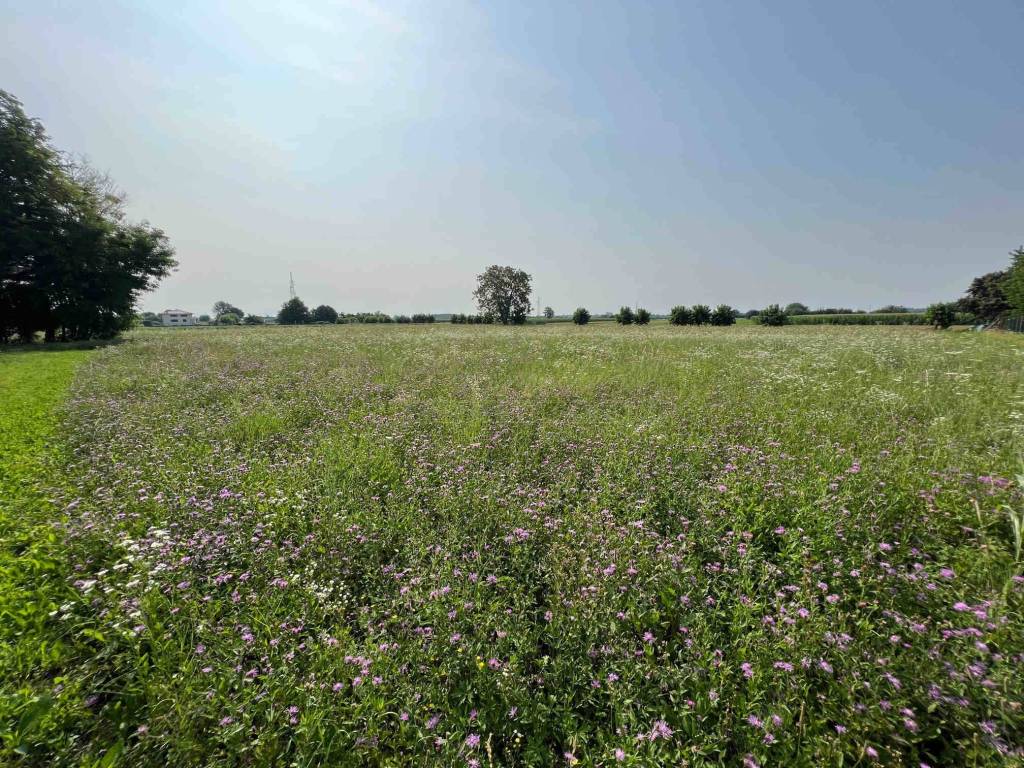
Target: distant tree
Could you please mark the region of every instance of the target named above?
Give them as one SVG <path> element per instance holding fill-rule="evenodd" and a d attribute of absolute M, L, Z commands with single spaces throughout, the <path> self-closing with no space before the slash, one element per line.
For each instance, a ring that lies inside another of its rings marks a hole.
<path fill-rule="evenodd" d="M 805 304 L 798 302 L 794 302 L 787 305 L 784 311 L 788 315 L 792 316 L 797 315 L 803 315 L 810 314 L 810 310 Z"/>
<path fill-rule="evenodd" d="M 211 319 L 209 314 L 201 314 L 198 318 L 199 322 L 205 323 L 209 323 Z"/>
<path fill-rule="evenodd" d="M 721 304 L 712 312 L 711 319 L 711 324 L 718 326 L 727 326 L 735 324 L 737 311 L 728 305 Z"/>
<path fill-rule="evenodd" d="M 551 319 L 555 317 L 555 313 L 552 307 L 546 306 L 543 311 L 543 314 L 546 319 Z"/>
<path fill-rule="evenodd" d="M 502 324 L 524 324 L 530 311 L 531 276 L 524 271 L 508 266 L 489 266 L 477 279 L 477 287 L 473 293 L 482 314 L 490 315 Z"/>
<path fill-rule="evenodd" d="M 885 314 L 893 314 L 906 313 L 910 311 L 906 306 L 889 304 L 882 307 L 875 311 L 876 313 Z M 830 308 L 826 311 L 822 310 L 824 314 L 846 314 L 851 313 L 843 309 L 834 309 Z"/>
<path fill-rule="evenodd" d="M 0 341 L 16 337 L 27 344 L 41 331 L 47 341 L 113 337 L 136 321 L 135 304 L 142 293 L 151 289 L 175 267 L 173 251 L 164 233 L 145 223 L 130 223 L 126 217 L 124 198 L 108 177 L 54 149 L 40 121 L 28 117 L 18 99 L 0 89 Z"/>
<path fill-rule="evenodd" d="M 306 305 L 297 297 L 293 297 L 283 304 L 277 316 L 278 323 L 284 325 L 290 325 L 305 324 L 310 321 L 310 313 Z"/>
<path fill-rule="evenodd" d="M 246 313 L 241 309 L 225 301 L 218 301 L 213 305 L 212 312 L 215 322 L 220 322 L 220 318 L 225 314 L 233 314 L 238 318 L 244 317 Z"/>
<path fill-rule="evenodd" d="M 946 329 L 953 325 L 956 319 L 956 304 L 951 302 L 946 303 L 935 303 L 931 305 L 926 309 L 925 318 L 926 322 L 935 328 Z"/>
<path fill-rule="evenodd" d="M 238 325 L 240 321 L 240 318 L 236 313 L 228 312 L 223 314 L 218 318 L 217 323 L 221 325 Z"/>
<path fill-rule="evenodd" d="M 759 313 L 760 324 L 775 327 L 789 324 L 790 320 L 788 313 L 777 304 L 772 304 Z"/>
<path fill-rule="evenodd" d="M 335 309 L 328 305 L 323 304 L 316 307 L 311 314 L 311 318 L 313 322 L 317 322 L 336 323 L 339 315 Z"/>
<path fill-rule="evenodd" d="M 573 314 L 573 322 L 577 325 L 585 325 L 589 323 L 591 315 L 587 309 L 583 307 L 578 307 Z"/>
<path fill-rule="evenodd" d="M 1004 286 L 1010 270 L 1004 270 L 986 274 L 974 279 L 967 290 L 965 295 L 958 303 L 958 308 L 962 311 L 973 315 L 979 322 L 990 323 L 998 319 L 1011 309 Z"/>
<path fill-rule="evenodd" d="M 644 308 L 637 308 L 635 315 L 635 323 L 638 325 L 646 325 L 650 323 L 651 316 L 649 311 Z"/>
<path fill-rule="evenodd" d="M 690 311 L 691 313 L 691 320 L 693 324 L 700 325 L 709 324 L 711 321 L 712 311 L 707 305 L 699 304 L 693 306 Z"/>
<path fill-rule="evenodd" d="M 686 306 L 679 305 L 672 308 L 670 312 L 669 319 L 670 324 L 679 326 L 692 324 L 692 315 L 690 311 Z"/>
<path fill-rule="evenodd" d="M 162 325 L 162 322 L 159 316 L 152 312 L 143 312 L 139 319 L 141 323 L 144 327 L 154 327 Z"/>
<path fill-rule="evenodd" d="M 760 310 L 754 309 L 749 309 L 741 315 L 747 319 L 752 319 L 758 317 L 760 313 Z"/>
<path fill-rule="evenodd" d="M 411 318 L 405 315 L 397 315 L 395 318 L 395 322 L 399 324 L 407 324 L 411 323 Z"/>
<path fill-rule="evenodd" d="M 1003 289 L 1011 312 L 1016 315 L 1024 315 L 1024 247 L 1020 247 L 1011 253 L 1011 264 L 1007 271 L 1007 275 L 1003 283 Z"/>
<path fill-rule="evenodd" d="M 617 323 L 624 325 L 629 325 L 633 324 L 635 317 L 633 310 L 628 306 L 622 306 L 616 316 L 615 315 Z"/>
<path fill-rule="evenodd" d="M 412 315 L 411 322 L 417 324 L 427 324 L 435 322 L 435 317 L 431 314 L 419 313 Z"/>
<path fill-rule="evenodd" d="M 264 321 L 262 317 L 257 315 L 251 314 L 247 314 L 243 320 L 244 325 L 263 325 Z"/>

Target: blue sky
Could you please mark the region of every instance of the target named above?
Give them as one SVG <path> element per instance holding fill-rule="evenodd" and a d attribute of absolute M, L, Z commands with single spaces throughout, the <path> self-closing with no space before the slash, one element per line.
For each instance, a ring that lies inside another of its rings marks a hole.
<path fill-rule="evenodd" d="M 0 51 L 0 84 L 44 122 L 57 145 L 108 171 L 129 195 L 131 214 L 165 228 L 177 249 L 180 267 L 144 305 L 206 311 L 219 298 L 258 313 L 275 311 L 287 296 L 289 271 L 307 304 L 329 303 L 343 311 L 471 311 L 474 276 L 491 263 L 519 265 L 533 274 L 539 300 L 564 313 L 581 304 L 599 312 L 634 302 L 661 312 L 678 303 L 726 302 L 745 309 L 777 301 L 872 308 L 887 303 L 921 304 L 958 297 L 974 275 L 1005 266 L 1008 251 L 1024 242 L 1024 60 L 1019 54 L 1024 4 L 1011 1 L 720 2 L 396 2 L 353 0 L 67 2 L 0 0 L 6 40 Z"/>

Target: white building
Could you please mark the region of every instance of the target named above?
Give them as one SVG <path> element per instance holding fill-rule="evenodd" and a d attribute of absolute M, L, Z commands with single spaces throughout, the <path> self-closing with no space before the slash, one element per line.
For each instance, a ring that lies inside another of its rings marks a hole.
<path fill-rule="evenodd" d="M 178 326 L 195 325 L 196 323 L 193 313 L 184 310 L 176 309 L 166 309 L 160 315 L 161 321 L 164 326 Z"/>

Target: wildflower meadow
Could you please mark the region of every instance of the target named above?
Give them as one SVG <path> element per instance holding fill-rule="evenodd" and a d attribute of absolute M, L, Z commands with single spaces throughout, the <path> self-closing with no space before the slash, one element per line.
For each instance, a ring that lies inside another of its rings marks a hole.
<path fill-rule="evenodd" d="M 85 766 L 499 766 L 999 766 L 1024 764 L 1024 580 L 1018 524 L 1024 512 L 1024 337 L 903 327 L 503 327 L 446 325 L 225 328 L 134 332 L 124 344 L 78 355 L 45 436 L 19 449 L 38 459 L 24 505 L 6 507 L 3 579 L 21 590 L 4 599 L 0 760 L 10 764 Z M 0 357 L 0 378 L 17 364 L 14 354 Z M 45 608 L 10 619 L 28 601 Z"/>

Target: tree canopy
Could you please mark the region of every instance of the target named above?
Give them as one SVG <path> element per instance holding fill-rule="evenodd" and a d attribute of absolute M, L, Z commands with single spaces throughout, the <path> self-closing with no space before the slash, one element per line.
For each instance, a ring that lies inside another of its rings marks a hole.
<path fill-rule="evenodd" d="M 974 279 L 970 285 L 964 297 L 958 303 L 960 309 L 973 315 L 980 322 L 989 323 L 996 320 L 1011 308 L 1003 287 L 1010 270 L 1004 270 L 985 274 Z"/>
<path fill-rule="evenodd" d="M 1018 315 L 1024 315 L 1024 246 L 1018 248 L 1010 254 L 1012 261 L 1002 285 L 1008 303 L 1012 312 Z"/>
<path fill-rule="evenodd" d="M 311 318 L 315 322 L 337 323 L 338 318 L 338 313 L 335 309 L 328 305 L 318 305 L 312 312 Z"/>
<path fill-rule="evenodd" d="M 213 316 L 216 322 L 220 322 L 221 318 L 227 314 L 232 314 L 240 318 L 244 317 L 247 314 L 241 309 L 227 301 L 218 301 L 213 306 L 212 310 Z"/>
<path fill-rule="evenodd" d="M 0 312 L 0 341 L 14 337 L 28 343 L 41 331 L 47 340 L 62 339 L 110 338 L 130 326 L 135 317 L 135 304 L 142 293 L 151 289 L 176 266 L 167 235 L 145 222 L 133 223 L 126 221 L 123 196 L 105 176 L 55 150 L 40 122 L 27 116 L 19 100 L 0 89 Z"/>
<path fill-rule="evenodd" d="M 310 313 L 307 307 L 302 300 L 297 297 L 293 297 L 284 303 L 277 316 L 278 323 L 284 325 L 307 324 L 310 320 Z"/>
<path fill-rule="evenodd" d="M 524 324 L 530 311 L 531 276 L 524 271 L 510 266 L 491 265 L 477 279 L 477 287 L 473 294 L 481 314 L 493 316 L 501 324 Z"/>

